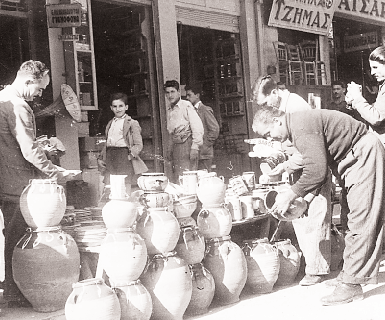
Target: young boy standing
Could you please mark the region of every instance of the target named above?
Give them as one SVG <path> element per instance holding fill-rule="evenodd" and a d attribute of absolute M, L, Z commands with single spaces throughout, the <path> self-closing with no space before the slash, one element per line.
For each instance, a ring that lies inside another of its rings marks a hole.
<path fill-rule="evenodd" d="M 106 138 L 106 144 L 101 153 L 98 159 L 98 167 L 101 172 L 105 171 L 104 183 L 109 184 L 110 175 L 128 175 L 125 179 L 126 191 L 127 195 L 131 195 L 131 184 L 135 182 L 135 175 L 148 171 L 147 167 L 139 155 L 143 147 L 143 143 L 141 133 L 141 128 L 138 122 L 125 113 L 128 108 L 128 98 L 126 94 L 122 93 L 113 93 L 110 99 L 110 107 L 114 114 L 114 118 L 108 122 L 105 132 Z"/>

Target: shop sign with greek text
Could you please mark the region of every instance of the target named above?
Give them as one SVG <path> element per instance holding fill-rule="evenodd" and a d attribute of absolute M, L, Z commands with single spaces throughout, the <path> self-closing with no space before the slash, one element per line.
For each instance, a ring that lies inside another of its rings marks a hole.
<path fill-rule="evenodd" d="M 331 26 L 333 15 L 338 4 L 336 0 L 274 0 L 270 14 L 268 25 L 281 28 L 297 30 L 309 33 L 321 34 L 322 35 L 327 35 Z"/>
<path fill-rule="evenodd" d="M 369 23 L 372 23 L 383 26 L 385 22 L 385 1 L 371 0 L 340 0 L 336 10 L 336 14 L 342 17 L 353 18 L 353 19 Z"/>
<path fill-rule="evenodd" d="M 46 5 L 47 17 L 47 23 L 49 28 L 77 27 L 81 26 L 81 18 L 82 12 L 81 5 L 82 4 L 79 3 L 75 4 L 51 5 Z"/>
<path fill-rule="evenodd" d="M 344 51 L 345 53 L 349 52 L 365 50 L 366 49 L 371 49 L 369 50 L 375 49 L 378 45 L 378 41 L 377 32 L 369 32 L 369 33 L 347 36 L 344 37 Z"/>

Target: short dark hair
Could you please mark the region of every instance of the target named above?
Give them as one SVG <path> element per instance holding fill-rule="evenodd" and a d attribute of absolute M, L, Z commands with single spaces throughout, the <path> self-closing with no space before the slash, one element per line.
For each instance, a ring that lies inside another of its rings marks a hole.
<path fill-rule="evenodd" d="M 172 87 L 179 91 L 179 82 L 175 80 L 170 80 L 166 81 L 164 85 L 164 89 L 166 89 L 168 87 Z"/>
<path fill-rule="evenodd" d="M 268 96 L 271 92 L 273 89 L 277 89 L 277 84 L 273 78 L 269 75 L 259 77 L 254 83 L 252 87 L 253 100 L 259 101 L 260 99 L 260 95 Z"/>
<path fill-rule="evenodd" d="M 340 80 L 334 80 L 333 82 L 332 80 L 331 86 L 333 87 L 335 85 L 339 85 L 343 88 L 346 88 L 346 83 L 344 81 Z"/>
<path fill-rule="evenodd" d="M 29 60 L 24 62 L 23 62 L 19 69 L 18 74 L 19 75 L 25 75 L 32 76 L 34 79 L 39 80 L 43 78 L 49 71 L 49 70 L 44 63 L 43 63 L 39 61 Z"/>
<path fill-rule="evenodd" d="M 285 114 L 285 112 L 275 107 L 272 107 L 265 104 L 261 105 L 258 105 L 255 112 L 253 120 L 253 124 L 252 126 L 254 131 L 254 127 L 258 124 L 269 124 L 273 123 L 273 118 L 279 117 Z"/>
<path fill-rule="evenodd" d="M 114 93 L 110 95 L 110 105 L 112 105 L 112 102 L 115 100 L 122 100 L 126 106 L 127 104 L 128 106 L 128 98 L 127 94 L 119 92 L 118 93 Z"/>
<path fill-rule="evenodd" d="M 381 64 L 385 64 L 385 46 L 380 46 L 375 49 L 370 53 L 369 58 L 370 61 L 375 61 Z"/>
<path fill-rule="evenodd" d="M 198 83 L 193 83 L 189 85 L 186 85 L 185 90 L 187 92 L 189 90 L 193 92 L 194 94 L 198 94 L 202 95 L 202 84 Z"/>

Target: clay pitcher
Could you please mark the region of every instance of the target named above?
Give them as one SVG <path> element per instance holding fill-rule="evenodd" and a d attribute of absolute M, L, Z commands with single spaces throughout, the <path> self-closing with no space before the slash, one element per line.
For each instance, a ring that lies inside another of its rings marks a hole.
<path fill-rule="evenodd" d="M 155 255 L 149 263 L 147 268 L 140 278 L 143 284 L 150 293 L 153 303 L 153 313 L 151 319 L 156 320 L 182 320 L 185 311 L 190 301 L 192 293 L 192 282 L 188 267 L 184 260 L 178 257 L 175 251 L 162 255 Z"/>
<path fill-rule="evenodd" d="M 102 210 L 102 214 L 103 220 L 105 224 L 108 229 L 114 229 L 127 228 L 132 227 L 136 220 L 138 213 L 137 208 L 137 204 L 127 199 L 112 199 L 106 203 Z"/>
<path fill-rule="evenodd" d="M 137 179 L 137 183 L 140 188 L 145 191 L 164 191 L 168 184 L 168 178 L 163 174 L 165 173 L 142 173 L 142 175 Z"/>
<path fill-rule="evenodd" d="M 115 292 L 119 300 L 120 305 L 121 309 L 121 316 L 120 320 L 149 320 L 151 316 L 152 312 L 152 301 L 151 296 L 145 287 L 141 284 L 140 280 L 135 280 L 137 281 L 118 283 L 112 283 L 111 286 Z"/>
<path fill-rule="evenodd" d="M 65 305 L 65 312 L 66 320 L 120 320 L 121 314 L 121 310 L 118 298 L 113 290 L 108 287 L 101 278 L 92 278 L 73 284 L 73 291 L 69 296 Z"/>
<path fill-rule="evenodd" d="M 223 177 L 217 177 L 215 173 L 207 173 L 200 178 L 197 189 L 197 195 L 203 206 L 217 205 L 218 204 L 224 203 L 226 187 Z"/>
<path fill-rule="evenodd" d="M 66 198 L 63 186 L 57 184 L 56 180 L 52 179 L 31 179 L 28 186 L 23 191 L 20 197 L 20 210 L 27 224 L 33 228 L 40 228 L 53 227 L 59 225 L 64 215 L 66 207 Z"/>
<path fill-rule="evenodd" d="M 280 265 L 279 261 L 278 252 L 274 246 L 270 244 L 267 238 L 257 239 L 243 241 L 244 244 L 242 249 L 246 257 L 248 270 L 246 286 L 253 293 L 266 293 L 271 292 L 278 277 Z"/>
<path fill-rule="evenodd" d="M 230 213 L 225 204 L 220 204 L 218 205 L 204 206 L 198 215 L 197 220 L 197 225 L 199 229 L 202 234 L 206 239 L 213 238 L 217 238 L 229 235 L 232 227 L 232 217 Z"/>
<path fill-rule="evenodd" d="M 108 229 L 107 234 L 102 244 L 99 258 L 103 263 L 104 270 L 111 280 L 116 283 L 123 282 L 130 282 L 138 279 L 145 267 L 147 260 L 147 249 L 144 240 L 130 228 L 125 228 L 123 229 Z"/>
<path fill-rule="evenodd" d="M 281 286 L 288 285 L 293 283 L 298 273 L 300 267 L 300 263 L 302 254 L 292 245 L 290 239 L 281 240 L 274 243 L 278 251 L 280 265 L 279 272 L 277 280 L 275 284 L 277 286 Z"/>
<path fill-rule="evenodd" d="M 247 277 L 247 265 L 245 257 L 239 246 L 231 241 L 231 236 L 223 236 L 225 237 L 211 239 L 206 241 L 207 246 L 206 255 L 203 261 L 204 266 L 209 270 L 213 277 L 215 282 L 215 290 L 214 299 L 223 305 L 231 304 L 239 301 L 240 294 L 245 285 Z"/>
<path fill-rule="evenodd" d="M 204 267 L 202 263 L 198 263 L 193 265 L 189 265 L 192 279 L 192 294 L 190 302 L 187 308 L 185 313 L 189 315 L 198 315 L 203 314 L 208 312 L 208 309 L 213 299 L 215 291 L 215 284 L 214 279 L 210 272 Z"/>
<path fill-rule="evenodd" d="M 166 253 L 174 249 L 178 241 L 180 230 L 178 221 L 173 214 L 170 213 L 167 208 L 147 208 L 142 216 L 138 220 L 136 230 L 139 235 L 144 239 L 147 249 L 148 254 L 151 255 L 163 253 Z"/>
<path fill-rule="evenodd" d="M 194 264 L 199 263 L 203 260 L 205 251 L 205 243 L 204 238 L 199 231 L 198 227 L 190 226 L 182 227 L 177 245 L 176 244 L 175 250 L 180 258 L 181 258 L 188 264 Z"/>
<path fill-rule="evenodd" d="M 64 308 L 67 298 L 72 290 L 72 283 L 78 281 L 80 270 L 80 257 L 77 245 L 72 237 L 62 231 L 60 227 L 51 227 L 49 228 L 42 228 L 34 230 L 28 229 L 27 233 L 22 237 L 14 248 L 12 260 L 13 268 L 13 276 L 16 283 L 22 293 L 32 305 L 34 309 L 39 312 L 52 312 Z"/>

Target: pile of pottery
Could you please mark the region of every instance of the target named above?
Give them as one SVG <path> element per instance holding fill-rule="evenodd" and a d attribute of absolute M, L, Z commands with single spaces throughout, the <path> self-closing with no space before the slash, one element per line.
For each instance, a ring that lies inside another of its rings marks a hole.
<path fill-rule="evenodd" d="M 61 229 L 60 224 L 66 209 L 66 199 L 64 188 L 57 184 L 56 180 L 48 179 L 32 179 L 29 184 L 23 191 L 20 198 L 20 207 L 22 215 L 29 226 L 26 233 L 19 241 L 14 249 L 12 261 L 13 267 L 13 276 L 16 283 L 22 293 L 32 305 L 37 312 L 50 312 L 63 309 L 67 298 L 72 290 L 71 284 L 78 281 L 80 270 L 80 257 L 77 245 L 72 237 Z"/>
<path fill-rule="evenodd" d="M 152 319 L 159 319 L 182 320 L 184 313 L 191 299 L 192 291 L 192 282 L 189 272 L 188 264 L 177 254 L 175 250 L 178 243 L 180 232 L 180 225 L 172 210 L 172 196 L 165 191 L 168 184 L 168 178 L 162 173 L 147 173 L 138 178 L 138 185 L 144 192 L 140 197 L 140 202 L 145 205 L 141 215 L 138 219 L 136 227 L 138 234 L 142 236 L 146 245 L 148 254 L 148 262 L 145 270 L 141 275 L 140 279 L 150 294 L 153 302 Z M 186 239 L 190 236 L 185 235 Z"/>
<path fill-rule="evenodd" d="M 217 177 L 216 172 L 211 172 L 200 177 L 197 189 L 197 196 L 202 204 L 202 208 L 197 217 L 197 224 L 200 231 L 204 236 L 206 244 L 206 254 L 203 261 L 203 265 L 213 276 L 215 285 L 214 300 L 223 305 L 234 303 L 239 301 L 239 296 L 245 284 L 247 275 L 247 267 L 245 258 L 239 246 L 231 241 L 230 233 L 232 226 L 232 218 L 230 213 L 225 204 L 225 195 L 226 187 L 223 177 Z"/>

